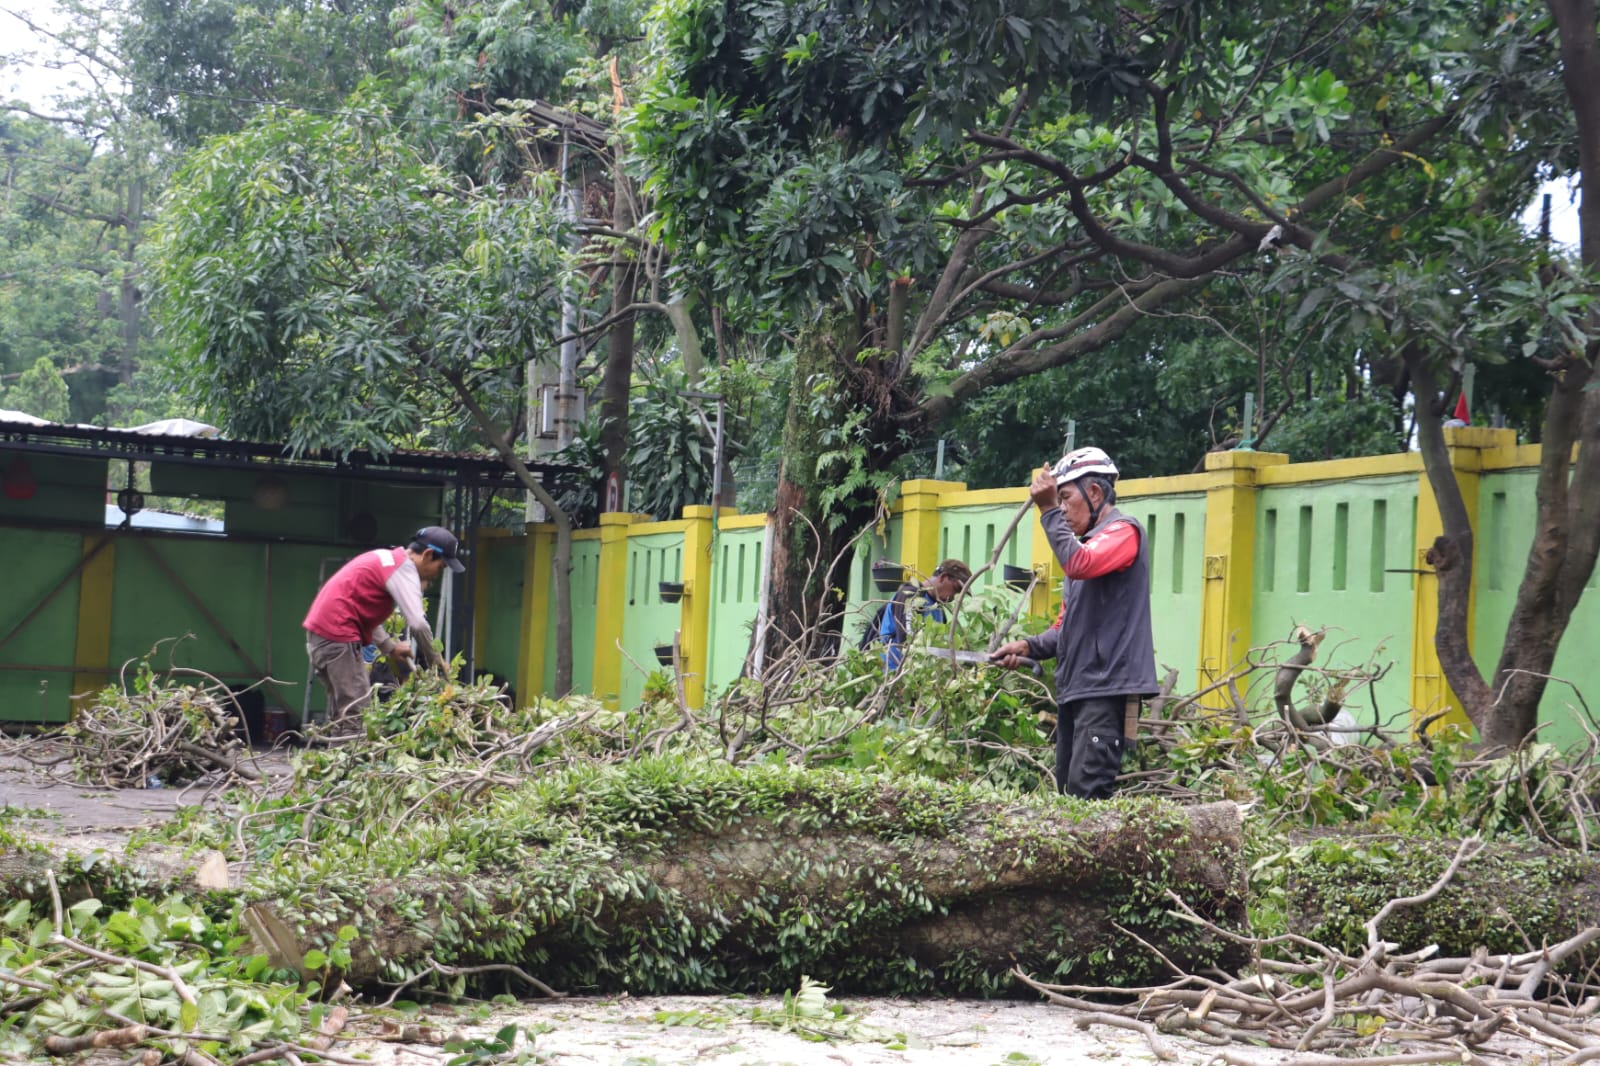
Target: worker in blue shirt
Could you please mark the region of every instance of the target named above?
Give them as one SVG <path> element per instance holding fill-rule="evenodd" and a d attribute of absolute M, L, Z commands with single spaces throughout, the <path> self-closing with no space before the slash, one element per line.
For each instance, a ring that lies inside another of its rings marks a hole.
<path fill-rule="evenodd" d="M 896 671 L 903 661 L 905 644 L 910 634 L 910 620 L 908 610 L 923 618 L 943 623 L 948 620 L 943 606 L 961 593 L 971 577 L 971 570 L 962 560 L 946 558 L 920 587 L 909 584 L 903 585 L 881 612 L 876 629 L 877 640 L 883 645 L 883 655 L 886 671 Z"/>

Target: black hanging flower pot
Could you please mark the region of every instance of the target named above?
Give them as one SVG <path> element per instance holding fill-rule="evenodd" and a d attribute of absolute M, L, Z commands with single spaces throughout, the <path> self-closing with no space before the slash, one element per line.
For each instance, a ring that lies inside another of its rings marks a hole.
<path fill-rule="evenodd" d="M 680 601 L 685 593 L 684 584 L 680 582 L 663 582 L 658 583 L 659 599 L 665 603 L 676 603 Z"/>
<path fill-rule="evenodd" d="M 673 663 L 673 645 L 669 643 L 665 644 L 659 644 L 654 646 L 654 653 L 659 663 L 664 667 L 670 667 Z"/>
<path fill-rule="evenodd" d="M 1005 584 L 1012 589 L 1025 590 L 1032 584 L 1034 576 L 1033 571 L 1029 568 L 1021 567 L 1006 563 L 1003 568 Z"/>
<path fill-rule="evenodd" d="M 872 579 L 878 591 L 891 593 L 897 591 L 904 579 L 904 567 L 899 563 L 881 560 L 872 564 Z"/>

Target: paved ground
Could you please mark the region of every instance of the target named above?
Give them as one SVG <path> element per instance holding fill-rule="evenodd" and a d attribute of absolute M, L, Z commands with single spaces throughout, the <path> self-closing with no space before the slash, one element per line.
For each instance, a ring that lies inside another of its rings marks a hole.
<path fill-rule="evenodd" d="M 149 788 L 145 789 L 107 789 L 70 781 L 65 770 L 52 774 L 11 753 L 0 753 L 0 805 L 36 813 L 25 821 L 35 829 L 46 828 L 66 836 L 128 832 L 167 820 L 178 806 L 199 804 L 202 794 L 198 789 Z M 257 763 L 269 773 L 286 773 L 288 768 L 287 754 L 258 752 Z"/>

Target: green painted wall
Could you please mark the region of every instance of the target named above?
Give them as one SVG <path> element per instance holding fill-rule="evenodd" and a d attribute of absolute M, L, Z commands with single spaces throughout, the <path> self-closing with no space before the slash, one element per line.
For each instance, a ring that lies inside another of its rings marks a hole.
<path fill-rule="evenodd" d="M 628 559 L 619 706 L 629 708 L 638 705 L 648 675 L 662 669 L 653 651 L 656 644 L 671 644 L 675 630 L 682 628 L 683 601 L 664 603 L 660 597 L 659 582 L 682 582 L 684 535 L 682 531 L 632 535 L 628 542 Z"/>
<path fill-rule="evenodd" d="M 331 476 L 265 471 L 258 473 L 187 464 L 153 462 L 149 479 L 154 494 L 224 501 L 226 530 L 233 535 L 250 535 L 365 544 L 397 544 L 407 542 L 415 530 L 438 519 L 440 490 L 433 486 L 375 481 L 353 481 Z"/>
<path fill-rule="evenodd" d="M 709 691 L 719 692 L 738 677 L 743 667 L 758 612 L 765 529 L 757 527 L 718 532 L 713 553 L 715 590 L 711 610 L 712 641 Z"/>
<path fill-rule="evenodd" d="M 156 651 L 152 663 L 159 668 L 169 664 L 202 669 L 229 685 L 248 685 L 268 675 L 281 683 L 267 687 L 267 701 L 300 712 L 305 704 L 308 668 L 301 622 L 324 574 L 329 576 L 355 553 L 333 546 L 262 544 L 208 537 L 131 535 L 119 537 L 113 586 L 110 661 L 113 670 Z M 311 685 L 311 709 L 322 710 L 321 686 Z"/>
<path fill-rule="evenodd" d="M 481 608 L 485 622 L 484 631 L 477 636 L 476 663 L 479 673 L 490 673 L 503 682 L 515 685 L 520 663 L 520 621 L 525 578 L 526 542 L 524 537 L 482 538 L 465 578 L 474 581 L 479 567 L 486 568 L 491 577 L 479 589 L 486 587 L 486 603 L 474 607 Z"/>
<path fill-rule="evenodd" d="M 362 549 L 345 536 L 356 515 L 378 530 L 377 544 L 405 543 L 416 529 L 438 519 L 441 497 L 438 487 L 347 481 L 329 477 L 232 470 L 160 460 L 150 465 L 151 493 L 224 501 L 228 536 L 104 529 L 108 472 L 115 483 L 127 463 L 98 456 L 22 455 L 0 451 L 0 471 L 24 458 L 38 487 L 24 500 L 0 494 L 0 550 L 29 561 L 6 580 L 0 609 L 0 721 L 66 721 L 79 628 L 79 578 L 64 579 L 79 562 L 85 536 L 106 534 L 112 538 L 109 592 L 109 640 L 105 662 L 84 663 L 88 672 L 118 676 L 124 664 L 156 652 L 153 663 L 203 670 L 228 684 L 244 686 L 271 677 L 267 700 L 297 712 L 322 710 L 321 686 L 309 685 L 302 619 L 321 581 Z M 257 491 L 263 478 L 276 479 L 271 494 Z M 59 583 L 59 592 L 34 611 Z M 26 617 L 27 625 L 5 638 Z"/>
<path fill-rule="evenodd" d="M 1535 532 L 1529 519 L 1535 512 L 1536 470 L 1528 469 L 1484 475 L 1480 483 L 1476 558 L 1477 590 L 1473 653 L 1486 676 L 1495 668 Z M 1600 715 L 1600 661 L 1591 642 L 1600 628 L 1600 596 L 1591 592 L 1600 582 L 1600 567 L 1588 582 L 1551 669 L 1552 680 L 1540 705 L 1540 721 L 1549 725 L 1539 735 L 1541 740 L 1567 745 L 1582 742 L 1596 721 L 1586 713 L 1573 688 L 1589 701 L 1590 711 Z"/>
<path fill-rule="evenodd" d="M 592 690 L 595 647 L 593 640 L 597 612 L 598 578 L 600 544 L 597 534 L 573 540 L 570 586 L 573 621 L 572 682 L 574 692 L 587 693 Z M 549 599 L 545 625 L 545 675 L 541 691 L 553 696 L 556 658 L 556 614 L 555 597 L 552 591 Z"/>
<path fill-rule="evenodd" d="M 872 533 L 858 541 L 856 553 L 851 564 L 847 602 L 842 631 L 846 642 L 856 641 L 872 616 L 892 595 L 892 591 L 878 591 L 871 579 L 871 563 L 881 560 L 901 561 L 901 521 L 896 516 L 887 523 L 881 535 Z M 912 580 L 915 576 L 907 573 L 907 578 Z"/>
<path fill-rule="evenodd" d="M 1183 691 L 1192 684 L 1200 643 L 1206 502 L 1203 492 L 1171 496 L 1119 498 L 1118 508 L 1145 526 L 1150 555 L 1152 620 L 1158 677 L 1175 668 L 1179 674 L 1177 691 Z"/>
<path fill-rule="evenodd" d="M 979 505 L 944 508 L 940 516 L 940 559 L 955 558 L 965 561 L 974 572 L 988 561 L 1018 508 L 1008 505 Z M 1027 567 L 1030 562 L 1030 530 L 1024 526 L 1037 527 L 1031 514 L 1024 518 L 1005 545 L 995 568 L 978 579 L 978 587 L 996 587 L 1003 583 L 1003 565 L 1008 563 Z"/>
<path fill-rule="evenodd" d="M 0 448 L 0 472 L 5 473 L 9 491 L 0 494 L 0 523 L 57 524 L 103 527 L 108 496 L 106 488 L 110 463 L 103 457 L 79 457 L 21 453 Z M 23 483 L 32 480 L 32 493 L 24 498 L 13 497 L 12 492 L 24 493 Z"/>
<path fill-rule="evenodd" d="M 69 717 L 79 602 L 79 579 L 73 572 L 82 560 L 83 535 L 75 533 L 27 530 L 0 526 L 0 556 L 11 561 L 0 598 L 0 705 L 0 721 L 30 723 L 61 723 Z M 59 591 L 29 618 L 48 594 L 60 585 Z"/>
<path fill-rule="evenodd" d="M 1328 631 L 1317 662 L 1355 669 L 1372 660 L 1389 670 L 1371 691 L 1350 694 L 1346 702 L 1361 724 L 1372 724 L 1375 706 L 1384 724 L 1403 728 L 1409 707 L 1410 647 L 1413 606 L 1414 535 L 1417 479 L 1406 475 L 1341 482 L 1309 482 L 1263 488 L 1258 495 L 1256 513 L 1256 562 L 1252 612 L 1253 645 L 1288 639 L 1296 623 Z M 1263 676 L 1258 701 L 1271 706 L 1270 676 Z"/>

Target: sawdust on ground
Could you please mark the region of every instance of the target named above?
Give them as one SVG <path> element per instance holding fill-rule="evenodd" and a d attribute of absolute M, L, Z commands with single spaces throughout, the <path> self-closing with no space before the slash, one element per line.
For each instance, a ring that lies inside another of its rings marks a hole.
<path fill-rule="evenodd" d="M 755 1018 L 777 1016 L 783 1001 L 765 997 L 627 996 L 528 1002 L 498 1007 L 486 1017 L 429 1013 L 422 1021 L 433 1028 L 434 1039 L 451 1036 L 483 1041 L 507 1026 L 518 1026 L 531 1042 L 526 1060 L 577 1066 L 669 1066 L 692 1063 L 719 1066 L 951 1066 L 1066 1066 L 1084 1063 L 1153 1063 L 1160 1062 L 1143 1034 L 1101 1026 L 1078 1028 L 1079 1013 L 1037 1002 L 947 1000 L 829 999 L 846 1010 L 844 1015 L 803 1030 Z M 437 1046 L 372 1040 L 348 1031 L 336 1050 L 370 1059 L 374 1066 L 412 1066 L 454 1058 L 456 1053 Z M 1217 1049 L 1173 1044 L 1175 1066 L 1205 1066 Z"/>

